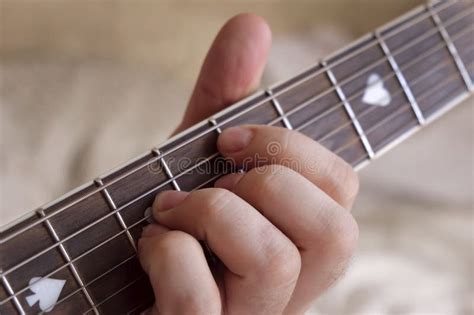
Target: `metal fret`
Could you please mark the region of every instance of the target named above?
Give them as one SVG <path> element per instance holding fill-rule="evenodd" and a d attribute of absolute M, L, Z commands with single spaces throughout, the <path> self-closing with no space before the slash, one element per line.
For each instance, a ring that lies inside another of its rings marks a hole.
<path fill-rule="evenodd" d="M 137 252 L 135 241 L 128 229 L 126 224 L 121 214 L 117 211 L 117 207 L 111 196 L 106 188 L 104 188 L 101 192 L 111 210 L 115 211 L 115 215 L 122 229 L 126 231 L 126 235 L 129 241 L 135 252 Z M 100 187 L 104 185 L 102 179 L 98 178 L 94 180 L 95 185 L 99 187 Z"/>
<path fill-rule="evenodd" d="M 18 312 L 23 315 L 25 312 L 11 286 L 8 281 L 6 277 L 2 274 L 1 276 L 1 280 L 6 290 L 13 300 L 13 303 Z"/>
<path fill-rule="evenodd" d="M 335 76 L 326 64 L 328 63 L 324 61 L 320 63 L 325 70 L 330 81 L 334 87 L 338 96 L 343 104 L 344 107 L 355 128 L 370 159 L 374 159 L 375 155 L 374 151 L 365 134 L 363 129 L 347 99 L 344 93 L 339 85 Z"/>
<path fill-rule="evenodd" d="M 210 118 L 208 121 L 211 126 L 216 127 L 216 130 L 219 135 L 220 133 L 221 135 L 222 131 L 217 122 L 215 118 Z"/>
<path fill-rule="evenodd" d="M 85 287 L 83 282 L 76 268 L 72 262 L 70 257 L 65 248 L 62 242 L 59 247 L 61 254 L 68 264 L 70 270 L 73 275 L 79 286 L 83 288 L 83 292 L 88 302 L 92 307 L 95 314 L 99 314 L 98 310 L 97 310 L 93 301 L 88 291 Z M 59 242 L 60 240 L 57 234 L 49 220 L 46 220 L 45 223 L 49 231 L 55 242 Z M 40 216 L 44 217 L 46 216 L 42 208 L 36 210 Z"/>
<path fill-rule="evenodd" d="M 379 32 L 380 31 L 376 31 L 375 36 L 379 44 L 387 58 L 387 59 L 399 82 L 404 92 L 408 99 L 414 113 L 420 125 L 425 125 L 426 121 L 420 108 L 411 90 L 395 59 L 391 53 L 388 47 Z"/>
<path fill-rule="evenodd" d="M 451 39 L 439 16 L 435 10 L 433 10 L 432 3 L 427 4 L 427 8 L 432 18 L 436 25 L 438 30 L 446 44 L 447 48 L 453 59 L 469 91 L 474 91 L 474 85 L 471 79 L 466 67 L 465 67 L 464 63 L 460 57 L 457 49 Z"/>
<path fill-rule="evenodd" d="M 169 179 L 172 179 L 172 184 L 175 189 L 175 190 L 180 191 L 182 190 L 180 188 L 169 168 L 167 164 L 164 159 L 165 158 L 160 158 L 159 161 Z M 155 155 L 155 157 L 159 157 L 161 154 L 159 149 L 157 148 L 153 148 L 152 151 L 153 155 Z"/>
<path fill-rule="evenodd" d="M 294 129 L 291 124 L 288 118 L 284 112 L 280 104 L 274 95 L 273 91 L 270 89 L 268 89 L 265 91 L 266 95 L 267 95 L 271 97 L 271 102 L 273 106 L 282 120 L 286 128 L 292 130 Z"/>

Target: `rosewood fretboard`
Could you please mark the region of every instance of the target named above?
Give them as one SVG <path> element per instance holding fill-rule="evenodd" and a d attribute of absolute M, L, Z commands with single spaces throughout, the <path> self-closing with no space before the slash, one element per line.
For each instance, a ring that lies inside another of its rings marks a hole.
<path fill-rule="evenodd" d="M 354 166 L 359 167 L 374 158 L 472 93 L 474 73 L 474 3 L 469 1 L 436 3 L 415 9 L 403 17 L 383 27 L 290 80 L 258 93 L 188 130 L 122 167 L 39 209 L 26 218 L 3 229 L 0 238 L 1 273 L 0 300 L 0 314 L 49 312 L 67 314 L 95 313 L 106 314 L 137 313 L 154 303 L 150 287 L 136 257 L 136 243 L 142 228 L 147 222 L 144 213 L 158 191 L 169 189 L 191 190 L 212 185 L 217 178 L 230 170 L 215 166 L 218 155 L 215 142 L 220 131 L 228 127 L 245 123 L 274 125 L 297 130 L 318 141 Z M 45 302 L 44 295 L 52 296 L 50 304 Z"/>

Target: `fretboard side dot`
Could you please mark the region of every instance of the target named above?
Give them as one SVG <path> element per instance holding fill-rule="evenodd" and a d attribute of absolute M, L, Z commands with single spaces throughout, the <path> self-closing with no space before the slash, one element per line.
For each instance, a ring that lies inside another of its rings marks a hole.
<path fill-rule="evenodd" d="M 417 119 L 419 124 L 423 126 L 426 124 L 426 120 L 407 81 L 401 71 L 395 59 L 391 53 L 390 50 L 380 34 L 379 31 L 375 31 L 374 35 L 383 51 L 403 90 L 408 99 L 408 100 Z"/>
<path fill-rule="evenodd" d="M 172 184 L 175 190 L 180 191 L 181 191 L 180 187 L 174 178 L 174 176 L 171 171 L 169 167 L 163 158 L 159 158 L 160 163 L 168 178 L 172 180 Z M 159 149 L 158 148 L 154 148 L 151 150 L 153 155 L 156 157 L 160 157 L 161 155 L 161 153 Z"/>
<path fill-rule="evenodd" d="M 78 284 L 81 288 L 88 302 L 91 306 L 95 314 L 99 314 L 99 313 L 95 305 L 79 274 L 75 266 L 72 262 L 70 256 L 66 250 L 66 249 L 62 243 L 60 243 L 60 239 L 49 220 L 45 220 L 44 222 L 50 234 L 55 242 L 59 242 L 58 246 L 63 257 L 67 262 L 70 270 Z M 46 216 L 43 209 L 39 208 L 37 212 L 39 216 L 44 217 Z"/>
<path fill-rule="evenodd" d="M 461 76 L 465 83 L 468 90 L 472 92 L 474 91 L 474 84 L 471 79 L 469 74 L 457 50 L 457 49 L 452 41 L 450 36 L 443 24 L 439 16 L 435 10 L 433 10 L 433 3 L 428 3 L 426 6 L 438 30 L 442 37 L 445 42 L 449 52 L 453 59 L 455 64 L 459 71 Z"/>
<path fill-rule="evenodd" d="M 282 107 L 277 99 L 274 95 L 273 91 L 271 89 L 267 89 L 265 92 L 267 96 L 271 97 L 271 102 L 274 108 L 282 120 L 284 125 L 287 129 L 292 130 L 294 129 L 292 125 L 284 111 Z"/>
<path fill-rule="evenodd" d="M 322 61 L 321 65 L 324 69 L 331 83 L 334 87 L 339 98 L 343 104 L 345 110 L 351 120 L 352 123 L 370 159 L 372 159 L 375 157 L 375 153 L 362 127 L 355 114 L 342 89 L 339 85 L 335 76 L 331 69 L 328 66 L 326 61 Z"/>
<path fill-rule="evenodd" d="M 105 199 L 109 207 L 112 211 L 115 211 L 115 216 L 119 223 L 121 227 L 125 232 L 128 239 L 131 245 L 135 252 L 137 252 L 135 241 L 128 228 L 122 216 L 119 211 L 116 211 L 117 207 L 110 194 L 104 186 L 101 190 L 101 194 Z M 104 184 L 101 178 L 98 178 L 94 180 L 95 185 L 100 188 L 104 185 Z"/>

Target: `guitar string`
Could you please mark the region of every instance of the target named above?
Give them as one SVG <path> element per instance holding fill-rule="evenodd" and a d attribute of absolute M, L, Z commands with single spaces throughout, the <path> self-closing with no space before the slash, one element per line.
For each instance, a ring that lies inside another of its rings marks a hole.
<path fill-rule="evenodd" d="M 420 101 L 421 100 L 431 95 L 431 92 L 450 83 L 454 79 L 459 79 L 459 74 L 448 76 L 448 80 L 444 80 L 441 84 L 436 85 L 435 87 L 430 90 L 425 91 L 420 97 Z M 134 283 L 140 280 L 144 276 L 140 274 L 140 276 L 131 281 L 124 287 L 115 292 L 110 296 L 106 299 L 93 306 L 96 307 L 102 304 L 110 298 L 123 291 L 127 287 L 131 286 Z M 59 301 L 56 302 L 55 306 L 63 302 L 72 296 L 78 293 L 82 290 L 82 287 L 77 289 L 73 292 Z M 387 116 L 386 120 L 392 119 L 400 113 L 398 111 L 393 113 L 389 116 Z M 375 131 L 382 124 L 380 124 L 372 128 L 368 129 L 368 134 Z M 86 288 L 103 276 L 102 275 L 83 286 Z M 151 215 L 147 217 L 140 220 L 143 222 L 151 218 Z M 398 108 L 404 111 L 410 109 L 410 107 Z M 136 256 L 134 253 L 132 256 L 126 259 L 127 261 Z M 368 157 L 365 153 L 364 159 Z M 92 308 L 91 308 L 85 312 L 89 312 Z M 118 267 L 113 267 L 112 270 L 117 268 Z M 111 270 L 106 271 L 108 274 Z M 220 173 L 217 177 L 222 175 Z M 361 140 L 358 137 L 357 140 Z M 194 189 L 198 189 L 199 186 Z M 123 262 L 119 264 L 123 264 Z"/>
<path fill-rule="evenodd" d="M 94 305 L 97 307 L 103 304 L 112 298 L 125 290 L 129 287 L 136 283 L 142 279 L 147 275 L 143 274 L 140 276 L 126 285 L 112 294 L 102 301 Z M 94 308 L 90 308 L 84 312 L 82 313 L 85 314 L 92 310 Z"/>
<path fill-rule="evenodd" d="M 101 246 L 109 242 L 113 239 L 126 232 L 130 230 L 139 224 L 147 220 L 151 217 L 148 216 L 140 220 L 129 226 L 127 230 L 124 230 L 110 237 L 87 251 L 76 257 L 68 263 L 59 267 L 51 272 L 47 275 L 41 278 L 46 278 L 52 275 L 58 271 L 62 269 L 75 262 L 81 258 L 87 255 Z M 17 296 L 27 290 L 31 286 L 27 286 L 17 292 L 12 296 L 4 300 L 1 304 L 14 297 Z M 222 175 L 220 173 L 212 178 L 201 184 L 194 189 L 198 189 L 202 186 L 216 179 Z M 343 149 L 349 145 L 360 140 L 360 137 L 356 137 L 355 140 L 347 144 L 343 147 L 336 150 L 335 152 L 340 151 L 340 149 Z M 426 93 L 420 95 L 419 99 L 422 100 L 432 92 L 429 89 Z M 374 128 L 369 128 L 366 135 L 368 135 L 379 127 L 380 127 L 380 123 Z M 399 111 L 395 111 L 389 115 L 386 119 L 391 119 L 399 113 Z M 441 82 L 443 83 L 437 85 L 434 89 L 436 89 L 446 84 L 446 82 Z M 448 78 L 459 78 L 457 73 Z M 411 107 L 403 107 L 400 109 L 406 110 L 411 109 Z M 403 92 L 403 89 L 398 89 L 397 93 Z M 366 155 L 362 158 L 364 159 L 368 156 Z M 417 81 L 417 83 L 421 81 L 421 79 Z M 452 79 L 448 81 L 447 82 L 452 81 Z M 83 288 L 79 288 L 79 290 Z"/>
<path fill-rule="evenodd" d="M 127 312 L 127 315 L 134 314 L 135 314 L 136 311 L 142 308 L 145 309 L 139 314 L 142 315 L 147 313 L 142 313 L 147 310 L 154 301 L 154 299 L 152 299 L 150 300 L 140 304 L 131 310 Z"/>
<path fill-rule="evenodd" d="M 179 144 L 165 152 L 148 160 L 145 164 L 139 165 L 131 169 L 114 179 L 109 181 L 100 187 L 96 188 L 61 207 L 54 212 L 47 215 L 35 221 L 0 239 L 1 244 L 22 233 L 34 226 L 43 222 L 60 213 L 83 200 L 105 189 L 109 186 L 119 181 L 156 161 L 158 161 L 173 152 L 211 132 L 221 127 L 231 121 L 277 97 L 293 88 L 302 84 L 314 77 L 324 72 L 327 69 L 319 69 L 311 73 L 280 90 L 275 92 L 272 96 L 266 97 L 255 104 L 228 118 L 206 130 Z M 432 12 L 428 11 L 398 27 L 388 32 L 379 38 L 385 40 L 398 34 L 403 30 L 426 19 L 431 19 L 433 13 L 436 14 L 451 6 L 457 2 L 457 0 L 452 2 L 446 2 L 440 5 Z M 372 41 L 357 49 L 351 53 L 342 57 L 338 60 L 334 61 L 328 68 L 332 68 L 353 57 L 365 51 L 374 46 L 380 43 L 374 39 Z M 435 28 L 427 33 L 434 34 L 439 30 Z M 387 60 L 386 55 L 382 60 Z M 332 87 L 333 91 L 336 88 Z M 448 23 L 450 19 L 445 22 Z"/>
<path fill-rule="evenodd" d="M 133 201 L 125 205 L 119 209 L 116 210 L 119 211 L 124 208 L 128 206 L 130 204 L 137 200 L 133 200 Z M 74 236 L 82 232 L 84 230 L 80 230 L 74 235 L 70 235 L 73 236 Z M 179 176 L 175 176 L 175 177 L 168 181 L 171 182 L 173 180 L 174 180 Z M 69 240 L 69 238 L 67 239 L 63 239 L 62 242 Z M 185 172 L 183 173 L 189 172 L 189 170 Z M 94 222 L 95 224 L 99 222 Z M 159 188 L 161 187 L 157 187 L 157 189 Z M 207 159 L 209 160 L 212 158 Z M 402 92 L 401 89 L 400 92 Z M 203 162 L 208 162 L 206 161 L 205 161 Z M 195 166 L 200 166 L 198 165 L 197 165 Z M 182 174 L 181 174 L 179 175 L 184 175 Z M 46 249 L 47 250 L 51 248 Z M 6 272 L 5 275 L 7 274 Z M 87 226 L 86 228 L 88 228 Z M 35 256 L 34 258 L 36 258 Z"/>
<path fill-rule="evenodd" d="M 52 245 L 48 247 L 13 267 L 5 271 L 4 271 L 3 275 L 6 275 L 12 272 L 18 268 L 47 252 L 47 251 L 68 241 L 79 234 L 104 220 L 127 207 L 131 204 L 138 201 L 134 199 L 117 209 L 94 221 L 71 234 L 64 238 L 59 242 Z M 157 190 L 169 184 L 175 180 L 186 174 L 195 168 L 191 168 L 169 179 L 155 188 Z M 315 118 L 323 117 L 329 113 L 333 111 L 334 108 L 338 108 L 344 103 L 340 102 L 331 107 L 328 111 L 316 116 Z M 432 48 L 429 52 L 431 54 L 438 51 L 446 45 L 439 45 Z M 362 94 L 363 90 L 362 90 L 348 98 L 348 101 L 350 101 Z M 411 66 L 421 59 L 422 55 L 417 58 L 408 64 Z M 207 158 L 204 162 L 218 156 L 218 153 L 217 153 Z M 460 37 L 457 35 L 463 35 L 467 32 L 461 30 L 460 34 L 456 34 L 454 38 Z M 394 76 L 394 73 L 391 71 L 389 75 L 385 76 L 385 78 Z M 400 69 L 404 69 L 408 66 L 406 65 Z M 432 69 L 428 72 L 430 73 L 434 70 Z M 316 139 L 316 141 L 320 141 L 322 139 Z M 269 123 L 271 124 L 276 122 L 274 121 Z M 343 128 L 348 125 L 342 125 Z M 198 167 L 201 165 L 196 165 L 194 166 Z M 361 115 L 358 117 L 362 119 Z M 404 92 L 401 89 L 400 92 Z M 436 71 L 437 67 L 434 68 Z M 349 125 L 352 123 L 348 123 Z"/>

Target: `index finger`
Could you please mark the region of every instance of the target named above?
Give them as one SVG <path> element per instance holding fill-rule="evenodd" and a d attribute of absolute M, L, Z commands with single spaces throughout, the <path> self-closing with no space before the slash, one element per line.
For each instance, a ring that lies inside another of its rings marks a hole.
<path fill-rule="evenodd" d="M 350 165 L 315 141 L 298 132 L 278 127 L 251 125 L 246 125 L 225 129 L 218 139 L 218 149 L 225 157 L 230 158 L 238 165 L 248 169 L 257 166 L 268 164 L 279 164 L 294 170 L 301 174 L 316 185 L 332 198 L 345 208 L 351 208 L 358 190 L 358 177 Z"/>

